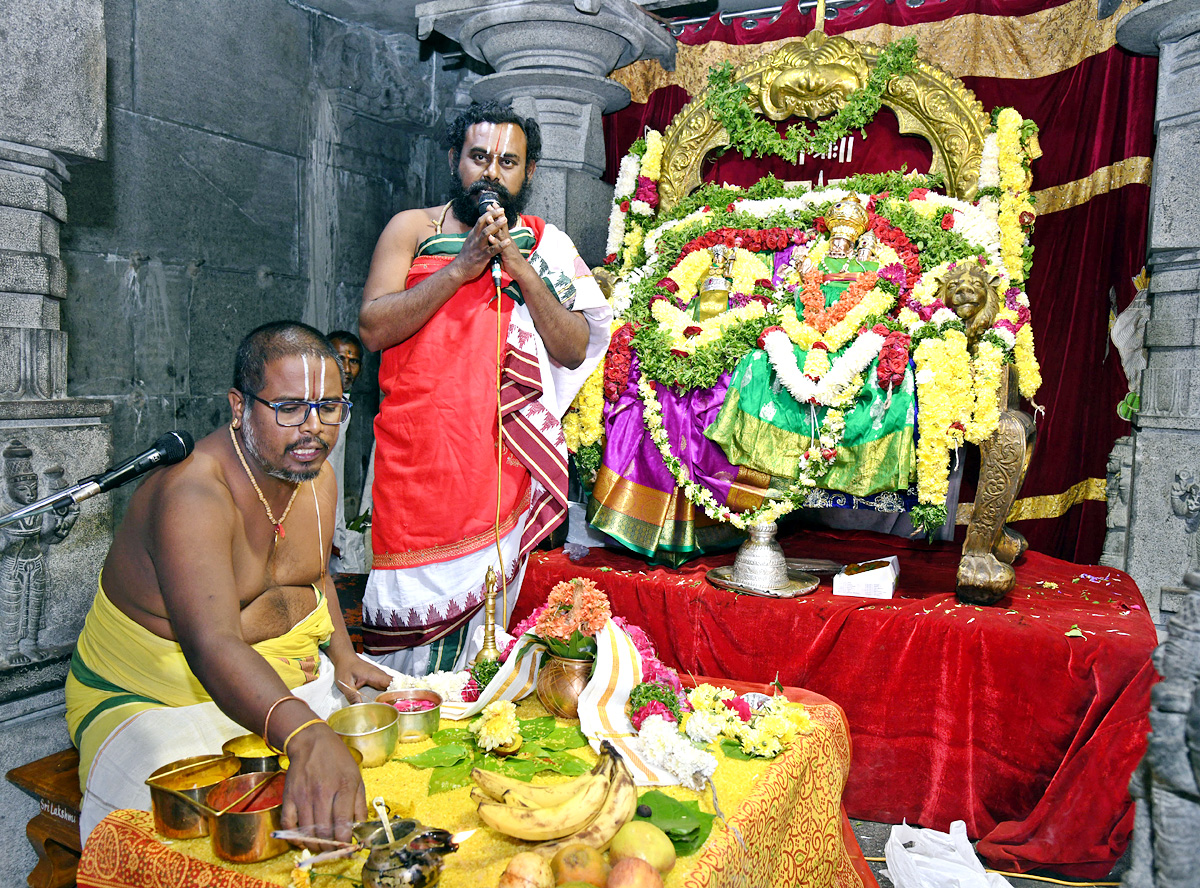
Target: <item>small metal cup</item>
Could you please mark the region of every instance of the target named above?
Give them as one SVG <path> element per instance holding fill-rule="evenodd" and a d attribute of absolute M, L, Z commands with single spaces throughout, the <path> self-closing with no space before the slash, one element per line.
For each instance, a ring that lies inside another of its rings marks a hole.
<path fill-rule="evenodd" d="M 384 703 L 372 702 L 355 704 L 333 712 L 327 719 L 329 725 L 348 747 L 358 750 L 362 755 L 362 767 L 368 768 L 377 767 L 387 762 L 395 751 L 399 736 L 398 713 L 392 706 Z"/>
<path fill-rule="evenodd" d="M 234 756 L 200 755 L 175 761 L 161 767 L 152 773 L 149 777 L 152 812 L 156 831 L 165 837 L 173 839 L 190 839 L 208 835 L 209 829 L 207 818 L 199 808 L 180 797 L 185 796 L 203 805 L 213 788 L 239 771 L 239 760 Z M 208 762 L 205 766 L 193 769 L 188 766 L 199 765 Z"/>
<path fill-rule="evenodd" d="M 440 728 L 440 706 L 443 700 L 435 691 L 411 688 L 379 694 L 375 702 L 388 704 L 394 708 L 397 702 L 409 700 L 424 701 L 434 704 L 432 708 L 424 711 L 404 712 L 398 711 L 399 743 L 417 742 L 427 739 Z"/>
<path fill-rule="evenodd" d="M 222 752 L 236 756 L 241 761 L 240 773 L 267 772 L 280 770 L 279 755 L 270 750 L 262 738 L 254 734 L 246 734 L 228 740 L 222 746 Z"/>
<path fill-rule="evenodd" d="M 214 853 L 221 859 L 236 863 L 255 863 L 280 855 L 292 847 L 287 841 L 271 837 L 271 833 L 281 828 L 281 815 L 284 778 L 282 774 L 258 772 L 239 775 L 226 780 L 210 791 L 207 804 L 214 812 L 206 814 Z M 267 780 L 272 784 L 234 807 L 240 810 L 217 813 Z"/>

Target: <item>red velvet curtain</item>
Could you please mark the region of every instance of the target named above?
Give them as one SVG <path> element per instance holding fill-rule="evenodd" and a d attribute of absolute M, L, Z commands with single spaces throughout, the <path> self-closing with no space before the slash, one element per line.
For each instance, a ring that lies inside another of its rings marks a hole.
<path fill-rule="evenodd" d="M 1028 283 L 1037 349 L 1044 381 L 1036 400 L 1046 411 L 1038 417 L 1038 443 L 1020 498 L 1059 497 L 1038 503 L 1032 512 L 1046 516 L 1016 523 L 1036 550 L 1078 563 L 1094 563 L 1100 555 L 1105 529 L 1105 504 L 1093 498 L 1065 507 L 1075 484 L 1105 477 L 1107 456 L 1116 438 L 1131 430 L 1115 409 L 1129 389 L 1116 352 L 1108 343 L 1111 292 L 1119 311 L 1136 293 L 1132 280 L 1144 266 L 1149 194 L 1148 182 L 1107 188 L 1106 168 L 1125 160 L 1152 157 L 1157 59 L 1132 55 L 1110 41 L 1078 63 L 1044 76 L 980 77 L 962 77 L 986 109 L 1008 104 L 1038 124 L 1043 157 L 1033 164 L 1033 191 L 1046 197 L 1034 234 L 1034 267 Z M 931 153 L 919 138 L 899 135 L 892 113 L 883 110 L 863 138 L 856 133 L 852 163 L 807 159 L 801 167 L 790 167 L 775 159 L 745 161 L 734 151 L 707 166 L 705 179 L 743 185 L 769 171 L 782 178 L 818 180 L 895 168 L 928 169 Z M 851 33 L 875 24 L 914 26 L 964 15 L 1021 17 L 1057 8 L 1056 27 L 1070 27 L 1072 16 L 1096 16 L 1094 2 L 947 0 L 918 7 L 874 0 L 844 11 L 825 24 L 827 34 Z M 691 97 L 680 86 L 670 85 L 604 119 L 610 183 L 622 157 L 646 126 L 662 130 Z M 775 21 L 748 30 L 737 18 L 725 25 L 717 17 L 685 29 L 679 40 L 684 45 L 753 44 L 805 36 L 813 27 L 814 17 L 788 2 Z M 1057 199 L 1062 186 L 1090 178 L 1094 187 L 1081 183 L 1073 200 Z M 1029 39 L 1039 38 L 1032 24 Z"/>

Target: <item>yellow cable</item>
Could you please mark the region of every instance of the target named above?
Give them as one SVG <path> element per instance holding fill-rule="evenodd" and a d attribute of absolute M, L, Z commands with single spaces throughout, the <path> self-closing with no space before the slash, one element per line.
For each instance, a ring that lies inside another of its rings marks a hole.
<path fill-rule="evenodd" d="M 497 337 L 496 360 L 497 424 L 498 441 L 497 454 L 497 489 L 496 514 L 494 526 L 495 542 L 500 569 L 500 578 L 503 596 L 502 619 L 501 626 L 507 630 L 507 595 L 506 572 L 500 541 L 501 501 L 501 485 L 503 457 L 502 397 L 501 399 L 503 330 L 502 323 L 502 293 L 499 283 L 496 283 Z"/>
<path fill-rule="evenodd" d="M 1027 874 L 1019 874 L 989 869 L 984 869 L 988 873 L 993 873 L 1008 877 L 1044 882 L 1057 885 L 1072 886 L 1076 888 L 1092 888 L 1092 886 L 1119 886 L 1121 882 L 1101 881 L 1090 881 L 1080 882 L 1059 880 L 1049 877 Z M 886 862 L 886 857 L 863 857 L 866 862 Z"/>

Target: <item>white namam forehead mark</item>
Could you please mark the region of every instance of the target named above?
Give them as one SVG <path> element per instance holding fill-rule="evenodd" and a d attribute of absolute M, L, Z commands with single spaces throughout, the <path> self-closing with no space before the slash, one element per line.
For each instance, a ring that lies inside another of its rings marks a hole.
<path fill-rule="evenodd" d="M 307 401 L 311 400 L 311 393 L 310 372 L 307 353 L 302 353 L 301 356 L 303 364 L 304 390 L 303 399 Z"/>

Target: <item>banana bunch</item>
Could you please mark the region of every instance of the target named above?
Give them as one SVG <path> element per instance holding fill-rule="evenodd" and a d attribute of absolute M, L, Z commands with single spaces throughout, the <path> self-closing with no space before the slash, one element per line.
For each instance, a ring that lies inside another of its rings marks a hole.
<path fill-rule="evenodd" d="M 618 830 L 634 816 L 637 804 L 637 790 L 631 772 L 611 744 L 604 742 L 597 765 L 588 773 L 567 782 L 550 786 L 536 786 L 496 772 L 473 769 L 471 776 L 476 785 L 471 792 L 471 798 L 478 803 L 478 813 L 483 822 L 497 831 L 523 840 L 547 843 L 536 850 L 550 857 L 564 844 L 584 842 L 598 849 L 606 848 Z"/>

